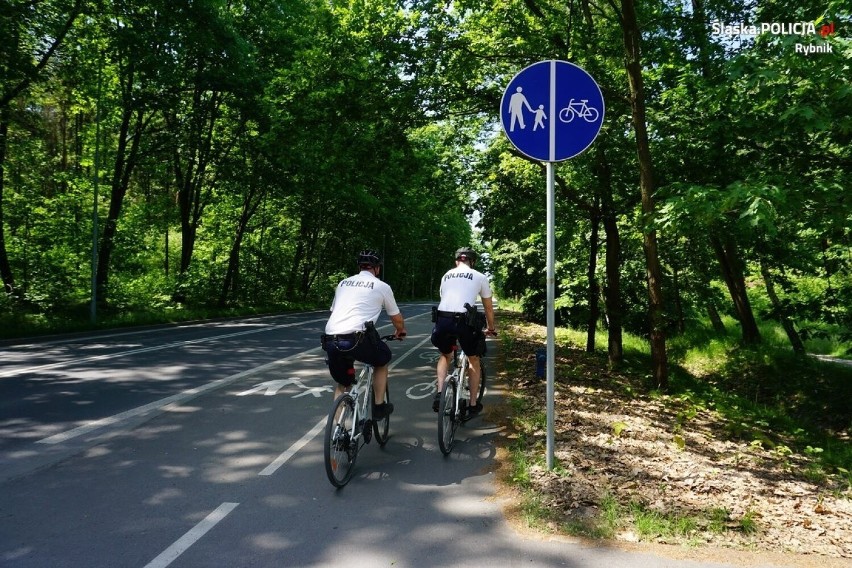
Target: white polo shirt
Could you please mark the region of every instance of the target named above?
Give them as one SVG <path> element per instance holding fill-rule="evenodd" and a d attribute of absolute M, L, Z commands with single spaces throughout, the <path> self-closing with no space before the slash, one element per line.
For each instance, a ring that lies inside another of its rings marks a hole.
<path fill-rule="evenodd" d="M 465 312 L 464 303 L 474 305 L 478 296 L 484 299 L 492 297 L 492 293 L 487 276 L 473 269 L 463 262 L 456 267 L 450 270 L 442 277 L 440 288 L 441 301 L 437 310 L 449 312 Z"/>
<path fill-rule="evenodd" d="M 365 270 L 356 275 L 342 280 L 337 287 L 331 308 L 331 315 L 325 327 L 325 333 L 331 335 L 346 334 L 364 330 L 364 322 L 369 321 L 377 322 L 383 307 L 389 316 L 394 316 L 400 313 L 391 288 L 388 284 L 380 280 L 370 272 Z"/>

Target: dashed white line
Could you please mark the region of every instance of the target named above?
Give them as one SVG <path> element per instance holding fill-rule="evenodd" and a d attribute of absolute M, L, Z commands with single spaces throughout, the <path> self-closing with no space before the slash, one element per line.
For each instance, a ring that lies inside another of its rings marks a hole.
<path fill-rule="evenodd" d="M 194 527 L 145 566 L 144 568 L 164 568 L 169 565 L 237 507 L 240 503 L 229 503 L 227 502 L 222 504 Z"/>
<path fill-rule="evenodd" d="M 293 457 L 296 453 L 316 436 L 319 432 L 323 430 L 328 419 L 324 417 L 308 432 L 274 460 L 271 464 L 262 470 L 258 475 L 265 476 L 271 475 Z"/>
<path fill-rule="evenodd" d="M 265 370 L 293 359 L 301 357 L 320 349 L 318 347 L 235 374 L 225 378 L 216 380 L 196 388 L 190 389 L 169 397 L 111 416 L 100 419 L 81 426 L 37 441 L 41 444 L 58 444 L 99 429 L 107 427 L 152 412 L 161 410 L 170 405 L 182 404 L 203 394 L 235 382 L 245 377 Z"/>

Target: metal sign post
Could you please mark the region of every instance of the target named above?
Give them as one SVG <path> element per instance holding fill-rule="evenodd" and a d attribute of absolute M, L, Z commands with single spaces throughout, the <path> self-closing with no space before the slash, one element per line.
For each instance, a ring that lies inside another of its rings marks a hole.
<path fill-rule="evenodd" d="M 547 327 L 546 348 L 546 405 L 547 423 L 546 446 L 546 462 L 548 470 L 553 469 L 554 437 L 555 394 L 555 308 L 555 217 L 555 163 L 547 161 L 546 166 L 547 188 L 546 204 L 547 208 L 546 221 L 547 225 L 546 294 L 547 309 L 546 322 Z"/>
<path fill-rule="evenodd" d="M 566 160 L 580 154 L 590 146 L 600 131 L 605 111 L 603 97 L 599 87 L 592 77 L 580 67 L 565 61 L 547 60 L 526 67 L 512 79 L 504 92 L 501 104 L 500 117 L 504 132 L 515 147 L 526 156 L 546 163 L 547 191 L 546 205 L 547 209 L 547 344 L 546 348 L 547 414 L 547 468 L 553 469 L 555 393 L 555 162 Z"/>

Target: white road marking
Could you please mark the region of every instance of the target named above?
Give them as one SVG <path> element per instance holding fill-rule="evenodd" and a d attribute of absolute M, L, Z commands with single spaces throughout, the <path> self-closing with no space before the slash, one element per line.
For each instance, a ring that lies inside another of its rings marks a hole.
<path fill-rule="evenodd" d="M 269 331 L 277 329 L 325 321 L 325 317 L 322 319 L 303 321 L 266 327 L 262 328 L 190 340 L 174 342 L 156 346 L 129 350 L 116 353 L 79 358 L 33 367 L 20 369 L 13 369 L 0 373 L 0 378 L 32 372 L 58 368 L 78 363 L 111 359 L 188 345 L 213 341 Z"/>
<path fill-rule="evenodd" d="M 291 378 L 276 380 L 266 381 L 255 386 L 245 391 L 239 393 L 235 396 L 244 396 L 261 392 L 266 396 L 274 396 L 284 387 L 291 384 L 295 384 L 304 390 L 308 388 L 301 381 L 298 377 L 289 377 Z"/>
<path fill-rule="evenodd" d="M 164 568 L 169 565 L 237 507 L 240 503 L 229 503 L 227 502 L 222 504 L 194 527 L 144 567 L 145 568 Z"/>
<path fill-rule="evenodd" d="M 303 447 L 325 428 L 327 418 L 323 417 L 312 429 L 280 455 L 268 466 L 261 471 L 258 475 L 265 476 L 270 476 L 288 461 Z"/>
<path fill-rule="evenodd" d="M 265 370 L 293 359 L 302 357 L 322 348 L 316 347 L 264 365 L 235 374 L 225 378 L 216 380 L 196 388 L 186 390 L 180 393 L 118 414 L 100 419 L 70 430 L 36 441 L 42 444 L 58 444 L 101 428 L 107 427 L 145 414 L 163 409 L 168 406 L 182 404 L 203 394 L 235 382 L 245 377 Z"/>
<path fill-rule="evenodd" d="M 406 358 L 417 349 L 418 349 L 428 341 L 430 341 L 431 337 L 431 331 L 425 338 L 412 348 L 410 349 L 404 354 L 392 361 L 389 367 L 390 370 Z M 413 319 L 412 317 L 408 319 Z"/>
<path fill-rule="evenodd" d="M 297 452 L 314 438 L 318 434 L 323 430 L 327 422 L 327 417 L 323 417 L 314 427 L 275 459 L 272 463 L 261 471 L 258 475 L 267 476 L 271 475 L 294 456 Z M 431 336 L 429 334 L 426 338 L 399 357 L 392 361 L 388 368 L 390 370 L 429 340 Z"/>
<path fill-rule="evenodd" d="M 110 339 L 127 336 L 151 335 L 166 332 L 170 332 L 176 329 L 213 328 L 223 327 L 242 322 L 248 325 L 254 325 L 254 322 L 269 319 L 281 319 L 289 317 L 294 314 L 273 314 L 271 315 L 247 316 L 239 319 L 187 322 L 182 322 L 171 325 L 158 325 L 120 328 L 100 335 L 75 335 L 71 337 L 64 337 L 60 334 L 58 339 L 49 340 L 49 337 L 32 343 L 12 343 L 12 347 L 17 349 L 24 348 L 41 348 L 45 346 L 60 345 L 71 343 L 78 343 L 82 340 L 91 341 L 105 338 Z M 307 315 L 317 313 L 323 313 L 327 315 L 327 311 L 321 310 L 304 311 L 300 314 Z M 35 341 L 35 338 L 22 338 L 26 340 Z"/>

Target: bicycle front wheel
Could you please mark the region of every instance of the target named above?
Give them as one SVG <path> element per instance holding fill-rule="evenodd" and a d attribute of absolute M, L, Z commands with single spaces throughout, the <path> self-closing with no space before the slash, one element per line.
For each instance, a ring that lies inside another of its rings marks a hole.
<path fill-rule="evenodd" d="M 449 377 L 445 380 L 440 399 L 438 426 L 438 434 L 439 446 L 443 455 L 448 455 L 451 451 L 454 444 L 455 433 L 458 425 L 457 414 L 457 384 L 454 378 Z"/>
<path fill-rule="evenodd" d="M 358 451 L 358 441 L 352 439 L 354 416 L 354 399 L 348 394 L 343 394 L 336 399 L 329 414 L 325 432 L 324 455 L 326 473 L 331 483 L 338 488 L 345 486 L 351 478 Z"/>
<path fill-rule="evenodd" d="M 373 424 L 375 437 L 380 446 L 382 447 L 388 442 L 389 424 L 390 415 L 387 415 L 379 420 L 373 419 Z M 383 403 L 390 403 L 389 390 L 389 385 L 386 389 Z"/>

